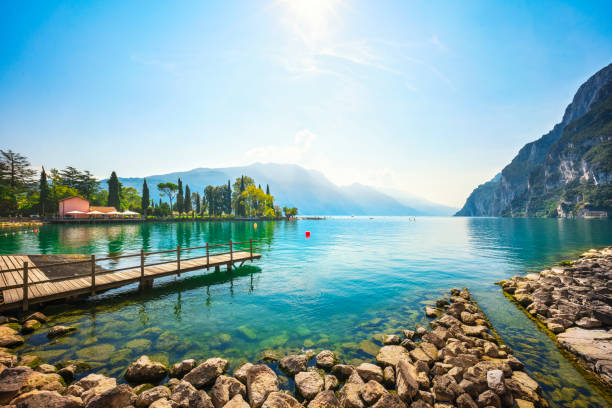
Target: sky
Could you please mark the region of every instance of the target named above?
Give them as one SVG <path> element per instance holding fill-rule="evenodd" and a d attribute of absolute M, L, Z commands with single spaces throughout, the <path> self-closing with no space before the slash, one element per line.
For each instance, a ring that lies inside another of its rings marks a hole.
<path fill-rule="evenodd" d="M 525 143 L 537 139 L 558 122 L 580 84 L 612 61 L 612 10 L 606 1 L 549 2 L 545 1 L 361 1 L 357 0 L 187 1 L 46 1 L 0 2 L 0 148 L 24 153 L 34 166 L 86 168 L 102 179 L 115 170 L 120 177 L 139 177 L 201 167 L 223 167 L 261 162 L 295 163 L 321 172 L 340 186 L 356 182 L 388 190 L 408 192 L 439 203 L 460 207 L 473 188 L 499 173 Z"/>

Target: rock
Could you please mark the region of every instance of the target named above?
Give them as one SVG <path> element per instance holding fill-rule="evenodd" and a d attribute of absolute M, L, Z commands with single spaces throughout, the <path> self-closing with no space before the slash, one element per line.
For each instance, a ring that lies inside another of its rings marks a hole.
<path fill-rule="evenodd" d="M 388 366 L 384 368 L 383 373 L 383 383 L 388 387 L 392 387 L 395 383 L 395 371 L 393 367 L 392 366 Z"/>
<path fill-rule="evenodd" d="M 462 393 L 456 400 L 456 404 L 458 408 L 478 408 L 478 406 L 471 396 L 466 393 Z"/>
<path fill-rule="evenodd" d="M 170 378 L 181 378 L 196 367 L 196 363 L 195 359 L 189 359 L 176 363 L 170 368 L 169 373 Z"/>
<path fill-rule="evenodd" d="M 135 402 L 135 406 L 139 408 L 146 408 L 150 406 L 153 402 L 163 398 L 167 399 L 171 397 L 171 392 L 169 388 L 165 386 L 157 386 L 144 391 L 139 394 Z"/>
<path fill-rule="evenodd" d="M 549 330 L 556 334 L 563 332 L 565 329 L 563 325 L 556 323 L 552 322 L 548 322 L 546 325 Z"/>
<path fill-rule="evenodd" d="M 0 364 L 1 364 L 7 367 L 14 367 L 17 363 L 18 359 L 16 355 L 6 352 L 0 352 Z"/>
<path fill-rule="evenodd" d="M 421 336 L 427 332 L 427 329 L 425 328 L 426 327 L 420 326 L 416 328 L 416 334 L 420 336 Z"/>
<path fill-rule="evenodd" d="M 427 365 L 431 364 L 433 360 L 432 359 L 421 347 L 418 347 L 413 350 L 409 352 L 409 356 L 415 361 L 422 361 L 426 363 L 426 365 Z"/>
<path fill-rule="evenodd" d="M 346 381 L 346 383 L 350 383 L 360 385 L 360 386 L 364 384 L 364 383 L 363 379 L 359 375 L 355 369 Z"/>
<path fill-rule="evenodd" d="M 279 368 L 286 374 L 291 377 L 295 376 L 298 373 L 306 370 L 307 364 L 309 358 L 304 355 L 290 355 L 281 359 L 279 363 Z"/>
<path fill-rule="evenodd" d="M 337 364 L 333 366 L 331 371 L 333 375 L 334 375 L 341 380 L 346 380 L 355 370 L 353 366 L 341 364 Z"/>
<path fill-rule="evenodd" d="M 308 404 L 308 408 L 340 408 L 341 406 L 339 401 L 336 397 L 334 392 L 329 390 L 321 392 Z"/>
<path fill-rule="evenodd" d="M 513 371 L 511 379 L 512 381 L 508 384 L 507 384 L 510 389 L 511 387 L 512 392 L 515 397 L 528 400 L 534 402 L 540 400 L 539 393 L 542 391 L 538 383 L 532 379 L 525 373 L 521 371 Z"/>
<path fill-rule="evenodd" d="M 401 342 L 401 340 L 399 336 L 395 335 L 387 335 L 383 340 L 383 344 L 386 345 L 399 345 Z"/>
<path fill-rule="evenodd" d="M 25 321 L 21 328 L 21 332 L 25 334 L 31 333 L 43 326 L 42 325 L 38 320 L 32 320 L 34 319 Z"/>
<path fill-rule="evenodd" d="M 324 381 L 322 377 L 317 372 L 311 371 L 299 372 L 301 373 L 296 374 L 295 379 L 296 390 L 306 399 L 309 400 L 313 399 L 317 394 L 323 390 L 324 385 Z"/>
<path fill-rule="evenodd" d="M 39 356 L 33 355 L 22 355 L 18 365 L 22 366 L 26 366 L 30 368 L 36 368 L 43 363 L 41 358 Z"/>
<path fill-rule="evenodd" d="M 46 374 L 50 374 L 58 372 L 57 371 L 56 367 L 49 364 L 40 364 L 36 369 L 36 371 Z"/>
<path fill-rule="evenodd" d="M 83 408 L 83 403 L 81 398 L 68 395 L 69 396 L 63 396 L 55 391 L 44 391 L 34 390 L 29 392 L 22 394 L 11 401 L 10 405 L 20 408 Z"/>
<path fill-rule="evenodd" d="M 150 408 L 176 408 L 177 404 L 165 398 L 163 398 L 153 402 L 149 407 Z"/>
<path fill-rule="evenodd" d="M 504 373 L 500 370 L 488 370 L 486 375 L 488 387 L 498 395 L 500 396 L 504 394 L 506 390 L 504 380 Z"/>
<path fill-rule="evenodd" d="M 162 363 L 151 361 L 147 355 L 143 355 L 135 362 L 131 364 L 128 367 L 124 375 L 125 379 L 129 382 L 139 384 L 151 382 L 152 384 L 160 381 L 168 374 L 168 370 Z"/>
<path fill-rule="evenodd" d="M 612 349 L 612 332 L 598 329 L 587 330 L 582 328 L 572 327 L 557 336 L 558 342 L 565 348 L 581 359 L 609 385 L 612 386 L 612 359 L 609 357 Z"/>
<path fill-rule="evenodd" d="M 74 379 L 75 374 L 77 370 L 77 366 L 73 364 L 64 367 L 57 371 L 57 372 L 64 380 L 67 384 L 72 382 Z"/>
<path fill-rule="evenodd" d="M 454 402 L 457 397 L 463 393 L 463 391 L 458 385 L 452 377 L 448 375 L 441 375 L 434 378 L 432 390 L 434 394 L 436 401 L 445 402 Z"/>
<path fill-rule="evenodd" d="M 424 342 L 422 342 L 420 346 L 421 349 L 434 361 L 438 360 L 438 350 L 435 345 L 430 343 Z"/>
<path fill-rule="evenodd" d="M 249 368 L 253 366 L 254 365 L 250 363 L 246 363 L 242 365 L 234 372 L 234 377 L 236 378 L 242 383 L 246 385 L 247 381 L 247 372 Z"/>
<path fill-rule="evenodd" d="M 325 375 L 324 380 L 324 390 L 334 390 L 338 388 L 339 384 L 339 380 L 333 375 Z"/>
<path fill-rule="evenodd" d="M 434 318 L 436 317 L 438 312 L 436 311 L 438 310 L 433 307 L 429 306 L 426 306 L 425 309 L 425 313 L 427 317 Z"/>
<path fill-rule="evenodd" d="M 332 368 L 335 363 L 336 359 L 334 354 L 332 351 L 328 350 L 322 350 L 316 357 L 316 366 L 325 370 L 328 370 Z"/>
<path fill-rule="evenodd" d="M 501 408 L 501 401 L 499 397 L 496 393 L 491 390 L 487 390 L 478 396 L 477 402 L 479 407 L 490 407 Z"/>
<path fill-rule="evenodd" d="M 379 383 L 383 381 L 383 370 L 378 366 L 373 364 L 367 363 L 363 363 L 357 367 L 356 366 L 356 370 L 365 383 L 371 380 L 375 381 Z"/>
<path fill-rule="evenodd" d="M 40 312 L 36 312 L 29 315 L 24 319 L 22 320 L 25 322 L 32 320 L 38 321 L 38 322 L 42 323 L 46 323 L 48 320 L 47 316 Z"/>
<path fill-rule="evenodd" d="M 374 404 L 384 394 L 388 391 L 379 383 L 375 381 L 371 380 L 362 386 L 360 391 L 361 393 L 361 397 L 365 403 L 369 406 Z"/>
<path fill-rule="evenodd" d="M 343 408 L 365 408 L 365 405 L 360 396 L 361 385 L 350 383 L 346 383 L 341 389 L 338 394 L 340 405 Z"/>
<path fill-rule="evenodd" d="M 211 358 L 199 365 L 184 376 L 183 380 L 187 381 L 197 388 L 202 388 L 214 382 L 219 375 L 223 374 L 228 364 L 227 360 L 219 358 Z"/>
<path fill-rule="evenodd" d="M 396 378 L 397 392 L 402 400 L 408 403 L 412 401 L 417 393 L 419 388 L 419 385 L 417 381 L 417 372 L 415 367 L 407 360 L 400 360 L 396 367 Z"/>
<path fill-rule="evenodd" d="M 250 408 L 248 403 L 244 401 L 244 400 L 241 394 L 236 394 L 225 406 L 224 404 L 224 408 Z"/>
<path fill-rule="evenodd" d="M 3 369 L 5 370 L 0 373 L 0 404 L 8 404 L 14 397 L 23 392 L 30 391 L 26 389 L 28 380 L 34 371 L 29 368 L 20 366 L 19 367 Z"/>
<path fill-rule="evenodd" d="M 515 402 L 517 406 L 517 408 L 535 408 L 535 406 L 533 402 L 528 401 L 520 399 L 515 399 Z"/>
<path fill-rule="evenodd" d="M 597 328 L 602 326 L 602 324 L 599 320 L 589 317 L 584 317 L 576 321 L 576 325 L 582 328 L 588 329 Z"/>
<path fill-rule="evenodd" d="M 64 326 L 59 325 L 53 327 L 48 331 L 47 336 L 48 338 L 52 338 L 69 334 L 74 332 L 78 329 L 76 327 Z"/>
<path fill-rule="evenodd" d="M 210 398 L 204 391 L 199 391 L 190 383 L 182 379 L 174 388 L 171 395 L 170 400 L 176 403 L 179 408 L 214 408 L 214 407 Z"/>
<path fill-rule="evenodd" d="M 266 400 L 262 406 L 262 408 L 302 408 L 302 404 L 299 403 L 296 399 L 284 392 L 273 392 L 268 395 Z"/>
<path fill-rule="evenodd" d="M 24 344 L 24 338 L 16 334 L 6 334 L 4 335 L 0 335 L 0 347 L 8 348 L 12 348 L 17 347 L 23 344 Z"/>
<path fill-rule="evenodd" d="M 246 387 L 241 382 L 234 378 L 223 375 L 216 378 L 215 383 L 210 392 L 211 399 L 215 408 L 221 408 L 231 400 L 235 396 L 239 394 L 244 398 L 246 398 Z"/>
<path fill-rule="evenodd" d="M 132 405 L 136 400 L 136 396 L 127 384 L 121 384 L 121 385 L 105 391 L 89 400 L 85 408 L 123 408 Z"/>
<path fill-rule="evenodd" d="M 376 404 L 371 407 L 376 408 L 406 408 L 406 406 L 402 400 L 401 400 L 397 394 L 385 393 L 381 397 Z"/>
<path fill-rule="evenodd" d="M 414 338 L 415 332 L 411 330 L 403 330 L 402 332 L 405 338 L 411 340 Z"/>
<path fill-rule="evenodd" d="M 84 403 L 86 404 L 91 400 L 106 391 L 116 387 L 116 380 L 99 374 L 90 374 L 83 378 L 74 384 L 73 384 L 66 390 L 66 394 L 80 396 Z"/>
<path fill-rule="evenodd" d="M 409 353 L 404 347 L 395 345 L 390 345 L 381 347 L 376 357 L 377 363 L 383 366 L 387 366 L 389 365 L 394 366 L 401 360 L 407 359 L 407 360 L 411 359 Z"/>
<path fill-rule="evenodd" d="M 264 365 L 252 365 L 247 371 L 247 390 L 250 403 L 253 408 L 257 408 L 261 407 L 270 393 L 278 391 L 279 387 L 278 379 L 275 373 L 268 367 Z"/>

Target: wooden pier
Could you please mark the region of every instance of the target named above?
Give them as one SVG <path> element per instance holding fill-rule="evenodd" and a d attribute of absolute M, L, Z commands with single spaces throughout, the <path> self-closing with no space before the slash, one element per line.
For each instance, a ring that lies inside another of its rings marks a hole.
<path fill-rule="evenodd" d="M 224 265 L 230 273 L 234 264 L 258 259 L 262 256 L 253 251 L 254 240 L 242 242 L 233 242 L 188 248 L 177 247 L 171 250 L 140 253 L 99 258 L 92 254 L 90 259 L 50 264 L 37 267 L 27 255 L 0 255 L 0 293 L 2 297 L 0 304 L 0 310 L 21 309 L 26 312 L 31 304 L 71 298 L 83 295 L 91 295 L 138 282 L 141 289 L 151 287 L 155 279 L 201 269 L 213 268 L 217 271 Z M 84 274 L 53 278 L 49 278 L 43 271 L 49 268 L 58 268 L 80 264 L 91 272 Z M 126 258 L 136 258 L 136 265 L 115 269 L 102 269 L 98 264 L 107 261 L 114 261 Z M 176 252 L 176 259 L 147 263 L 147 257 Z M 205 255 L 184 258 L 184 254 L 194 250 L 205 250 Z M 215 252 L 224 247 L 229 247 L 229 251 Z M 240 249 L 247 244 L 248 248 Z"/>

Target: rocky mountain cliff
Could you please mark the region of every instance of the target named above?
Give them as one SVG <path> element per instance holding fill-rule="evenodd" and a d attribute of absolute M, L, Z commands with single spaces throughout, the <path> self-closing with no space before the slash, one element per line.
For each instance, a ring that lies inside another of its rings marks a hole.
<path fill-rule="evenodd" d="M 493 179 L 477 187 L 468 198 L 464 206 L 456 215 L 463 216 L 574 216 L 583 214 L 585 209 L 598 209 L 610 211 L 610 135 L 612 119 L 610 115 L 610 95 L 612 87 L 612 63 L 595 74 L 579 88 L 572 101 L 567 107 L 561 122 L 539 139 L 524 146 L 513 160 Z"/>

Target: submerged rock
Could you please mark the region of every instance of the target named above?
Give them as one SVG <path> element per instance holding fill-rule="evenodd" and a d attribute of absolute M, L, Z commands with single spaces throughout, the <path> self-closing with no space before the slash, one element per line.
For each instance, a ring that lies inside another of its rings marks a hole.
<path fill-rule="evenodd" d="M 148 356 L 144 355 L 128 367 L 124 375 L 125 379 L 129 382 L 138 384 L 151 382 L 152 383 L 158 382 L 167 376 L 168 370 L 162 363 L 151 361 Z"/>

